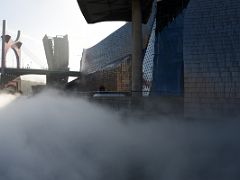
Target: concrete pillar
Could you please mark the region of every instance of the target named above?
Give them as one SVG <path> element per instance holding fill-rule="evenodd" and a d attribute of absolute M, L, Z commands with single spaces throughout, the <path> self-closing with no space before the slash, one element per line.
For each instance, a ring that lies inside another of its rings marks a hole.
<path fill-rule="evenodd" d="M 142 49 L 142 15 L 141 4 L 141 0 L 132 0 L 132 39 L 133 43 L 132 52 L 132 95 L 135 96 L 141 96 L 142 94 Z"/>

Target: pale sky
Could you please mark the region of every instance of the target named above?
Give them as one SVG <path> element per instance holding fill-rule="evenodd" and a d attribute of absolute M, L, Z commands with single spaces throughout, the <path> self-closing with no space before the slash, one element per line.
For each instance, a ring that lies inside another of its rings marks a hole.
<path fill-rule="evenodd" d="M 99 23 L 91 25 L 86 22 L 79 8 L 76 0 L 0 0 L 0 4 L 1 8 L 0 13 L 0 19 L 1 21 L 0 26 L 2 32 L 2 21 L 4 18 L 7 22 L 7 33 L 15 39 L 17 30 L 21 30 L 22 34 L 20 39 L 23 43 L 22 50 L 22 60 L 21 64 L 25 67 L 29 65 L 33 68 L 47 67 L 47 64 L 42 43 L 42 39 L 45 34 L 49 36 L 63 35 L 68 34 L 69 38 L 70 54 L 70 60 L 69 65 L 71 70 L 79 70 L 79 65 L 83 48 L 87 48 L 92 46 L 107 36 L 112 32 L 123 25 L 126 22 L 109 22 Z M 7 59 L 9 66 L 14 65 L 13 53 L 9 52 Z"/>

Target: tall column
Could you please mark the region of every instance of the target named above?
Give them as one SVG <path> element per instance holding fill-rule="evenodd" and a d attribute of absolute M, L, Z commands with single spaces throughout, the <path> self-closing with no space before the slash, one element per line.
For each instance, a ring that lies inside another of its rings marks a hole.
<path fill-rule="evenodd" d="M 2 79 L 4 75 L 5 61 L 6 56 L 5 53 L 5 35 L 6 31 L 5 33 L 6 24 L 6 20 L 3 20 L 2 29 L 2 52 L 1 59 L 2 57 L 1 62 L 1 82 L 2 84 Z"/>
<path fill-rule="evenodd" d="M 135 96 L 141 96 L 142 94 L 142 49 L 142 17 L 141 0 L 132 0 L 132 37 L 133 42 L 132 53 L 132 95 Z"/>

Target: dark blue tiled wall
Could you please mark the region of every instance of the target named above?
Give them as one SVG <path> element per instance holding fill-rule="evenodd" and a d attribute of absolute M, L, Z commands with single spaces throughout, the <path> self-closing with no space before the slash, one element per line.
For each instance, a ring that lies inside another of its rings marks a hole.
<path fill-rule="evenodd" d="M 185 15 L 181 14 L 160 32 L 156 32 L 155 51 L 154 64 L 153 81 L 153 85 L 151 94 L 156 95 L 183 95 L 183 37 L 183 24 L 184 16 Z"/>
<path fill-rule="evenodd" d="M 186 10 L 184 24 L 184 38 L 183 42 L 184 70 L 185 102 L 185 109 L 188 110 L 192 109 L 193 111 L 204 110 L 208 111 L 217 110 L 226 110 L 226 113 L 231 108 L 231 112 L 238 111 L 240 103 L 240 0 L 191 0 Z"/>

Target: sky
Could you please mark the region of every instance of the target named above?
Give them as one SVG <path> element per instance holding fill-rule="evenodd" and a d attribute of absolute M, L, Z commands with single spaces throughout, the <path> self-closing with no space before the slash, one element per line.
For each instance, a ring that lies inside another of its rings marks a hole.
<path fill-rule="evenodd" d="M 18 30 L 21 30 L 21 36 L 20 40 L 23 42 L 21 63 L 23 68 L 29 66 L 32 68 L 47 68 L 47 63 L 42 43 L 42 39 L 45 34 L 49 36 L 64 35 L 68 34 L 69 38 L 70 55 L 69 64 L 70 70 L 78 71 L 83 48 L 88 48 L 94 45 L 98 42 L 123 25 L 126 22 L 108 22 L 93 24 L 87 24 L 80 10 L 76 0 L 39 0 L 41 1 L 33 0 L 0 0 L 0 4 L 1 8 L 0 12 L 1 28 L 2 30 L 2 20 L 7 20 L 7 33 L 15 39 Z M 9 52 L 7 56 L 7 65 L 14 66 L 15 64 L 13 52 Z"/>

